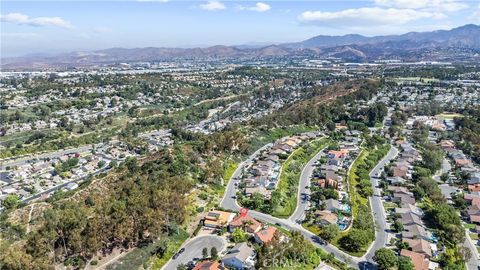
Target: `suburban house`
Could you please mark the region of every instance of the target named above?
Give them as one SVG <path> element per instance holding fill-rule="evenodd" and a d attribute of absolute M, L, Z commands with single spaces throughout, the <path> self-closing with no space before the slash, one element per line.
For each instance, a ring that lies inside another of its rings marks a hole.
<path fill-rule="evenodd" d="M 431 244 L 427 241 L 423 239 L 411 239 L 407 238 L 402 241 L 408 243 L 411 250 L 418 253 L 423 254 L 424 254 L 426 258 L 428 258 L 432 257 L 432 253 Z"/>
<path fill-rule="evenodd" d="M 278 234 L 278 231 L 276 227 L 272 226 L 268 226 L 268 227 L 261 230 L 255 233 L 254 236 L 255 241 L 260 244 L 265 244 L 271 241 L 274 237 L 277 232 Z"/>
<path fill-rule="evenodd" d="M 249 247 L 246 242 L 235 245 L 222 259 L 222 263 L 229 268 L 241 270 L 246 269 L 253 269 L 254 267 L 256 254 L 253 248 Z"/>
<path fill-rule="evenodd" d="M 413 206 L 416 202 L 415 198 L 411 194 L 399 193 L 394 193 L 392 198 L 392 202 L 394 202 L 399 203 L 402 207 L 409 204 Z"/>
<path fill-rule="evenodd" d="M 343 209 L 343 207 L 339 201 L 334 199 L 329 199 L 324 201 L 325 203 L 325 210 L 327 210 L 331 212 L 341 212 Z"/>
<path fill-rule="evenodd" d="M 409 213 L 405 213 L 401 214 L 401 221 L 404 226 L 407 225 L 420 225 L 420 227 L 423 223 L 419 216 L 411 212 L 407 212 Z"/>
<path fill-rule="evenodd" d="M 248 213 L 247 214 L 243 216 L 244 215 L 239 214 L 230 222 L 229 227 L 229 232 L 233 232 L 234 229 L 238 228 L 243 229 L 244 227 L 246 231 L 250 233 L 254 233 L 258 232 L 261 228 L 262 224 L 256 220 Z"/>
<path fill-rule="evenodd" d="M 332 224 L 337 224 L 338 220 L 338 219 L 337 215 L 327 210 L 318 210 L 314 213 L 317 217 L 317 223 L 324 226 Z"/>
<path fill-rule="evenodd" d="M 212 211 L 208 212 L 204 219 L 204 225 L 205 227 L 214 228 L 222 228 L 226 226 L 232 221 L 235 214 L 233 213 L 223 211 L 219 211 L 215 210 L 216 211 Z"/>
<path fill-rule="evenodd" d="M 217 261 L 204 261 L 197 263 L 193 269 L 191 270 L 222 270 L 226 269 L 224 266 Z"/>
<path fill-rule="evenodd" d="M 403 249 L 402 248 L 400 255 L 403 256 L 411 258 L 412 264 L 413 262 L 414 268 L 416 270 L 429 270 L 429 260 L 427 260 L 424 254 L 422 254 L 415 252 Z"/>
<path fill-rule="evenodd" d="M 410 225 L 404 226 L 404 231 L 402 231 L 402 239 L 411 238 L 413 239 L 418 238 L 427 238 L 428 236 L 426 230 L 422 226 L 415 224 L 414 225 Z"/>

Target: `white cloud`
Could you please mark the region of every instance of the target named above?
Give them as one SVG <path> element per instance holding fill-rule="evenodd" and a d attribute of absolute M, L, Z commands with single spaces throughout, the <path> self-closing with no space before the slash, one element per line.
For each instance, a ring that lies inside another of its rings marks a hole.
<path fill-rule="evenodd" d="M 237 7 L 241 10 L 250 10 L 252 11 L 263 12 L 267 11 L 271 9 L 270 5 L 261 2 L 257 2 L 254 6 L 248 6 L 250 7 L 244 6 L 239 6 Z"/>
<path fill-rule="evenodd" d="M 93 31 L 97 33 L 111 33 L 112 31 L 112 29 L 108 27 L 97 27 L 93 28 Z"/>
<path fill-rule="evenodd" d="M 0 21 L 5 22 L 14 23 L 19 25 L 42 26 L 53 26 L 71 29 L 74 27 L 68 22 L 59 17 L 39 17 L 31 18 L 27 15 L 19 13 L 11 13 L 0 16 Z"/>
<path fill-rule="evenodd" d="M 335 12 L 307 11 L 303 12 L 298 18 L 301 22 L 319 24 L 330 25 L 334 24 L 340 26 L 356 26 L 380 24 L 400 25 L 408 23 L 416 20 L 428 18 L 443 18 L 446 16 L 441 13 L 436 13 L 423 11 L 419 11 L 411 9 L 381 8 L 379 7 L 365 7 L 367 8 L 349 9 Z"/>
<path fill-rule="evenodd" d="M 222 3 L 218 1 L 210 1 L 204 4 L 201 4 L 200 7 L 201 9 L 213 11 L 218 10 L 222 10 L 226 8 L 226 6 Z"/>
<path fill-rule="evenodd" d="M 445 12 L 453 12 L 465 9 L 469 7 L 469 5 L 461 1 L 457 0 L 373 0 L 378 5 L 388 7 L 411 9 L 416 9 L 428 11 Z"/>

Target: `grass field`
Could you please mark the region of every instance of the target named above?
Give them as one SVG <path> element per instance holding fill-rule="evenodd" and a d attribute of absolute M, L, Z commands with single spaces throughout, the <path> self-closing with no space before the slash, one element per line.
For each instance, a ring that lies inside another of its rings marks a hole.
<path fill-rule="evenodd" d="M 315 140 L 299 148 L 293 152 L 283 164 L 279 182 L 277 190 L 280 194 L 282 203 L 274 211 L 272 215 L 277 217 L 286 218 L 290 216 L 295 211 L 297 203 L 297 198 L 299 179 L 302 171 L 307 162 L 312 158 L 323 148 L 332 142 L 328 139 L 324 138 Z"/>
<path fill-rule="evenodd" d="M 436 116 L 441 119 L 448 120 L 456 118 L 464 117 L 463 115 L 456 113 L 444 113 L 446 112 L 442 113 L 437 115 Z"/>
<path fill-rule="evenodd" d="M 367 150 L 362 150 L 349 171 L 347 179 L 349 188 L 348 189 L 349 197 L 350 197 L 352 213 L 353 217 L 355 217 L 358 211 L 358 205 L 363 204 L 367 205 L 368 203 L 368 199 L 363 197 L 358 194 L 357 189 L 356 187 L 358 183 L 357 178 L 357 174 L 356 172 L 359 166 L 362 164 L 369 153 Z"/>
<path fill-rule="evenodd" d="M 240 164 L 230 159 L 229 159 L 225 161 L 223 170 L 224 169 L 223 173 L 224 185 L 227 186 L 230 179 L 233 174 L 238 167 L 239 165 Z"/>

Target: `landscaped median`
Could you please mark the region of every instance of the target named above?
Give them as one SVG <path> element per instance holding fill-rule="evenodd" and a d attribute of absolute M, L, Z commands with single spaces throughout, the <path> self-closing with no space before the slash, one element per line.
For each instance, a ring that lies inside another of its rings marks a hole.
<path fill-rule="evenodd" d="M 310 159 L 311 159 L 322 149 L 330 144 L 332 140 L 325 138 L 320 138 L 307 143 L 293 152 L 283 164 L 278 186 L 272 197 L 272 201 L 275 201 L 272 215 L 281 218 L 287 218 L 292 215 L 296 208 L 297 204 L 297 197 L 299 181 L 303 169 Z"/>

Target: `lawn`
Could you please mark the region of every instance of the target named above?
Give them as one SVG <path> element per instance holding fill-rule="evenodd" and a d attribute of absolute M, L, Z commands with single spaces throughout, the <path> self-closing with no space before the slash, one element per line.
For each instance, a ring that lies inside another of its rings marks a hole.
<path fill-rule="evenodd" d="M 457 117 L 458 118 L 463 117 L 463 115 L 456 113 L 440 113 L 442 114 L 438 114 L 437 117 L 442 119 L 444 120 L 448 120 L 453 119 Z"/>
<path fill-rule="evenodd" d="M 321 231 L 321 229 L 317 226 L 313 224 L 310 224 L 304 223 L 303 222 L 302 227 L 306 229 L 312 233 L 316 235 L 319 235 Z"/>
<path fill-rule="evenodd" d="M 397 207 L 398 206 L 394 203 L 390 202 L 383 202 L 383 203 L 385 210 L 387 210 L 392 209 Z"/>
<path fill-rule="evenodd" d="M 464 226 L 466 229 L 472 229 L 476 228 L 476 225 L 475 224 L 465 223 Z"/>
<path fill-rule="evenodd" d="M 370 152 L 366 150 L 362 150 L 350 169 L 348 173 L 348 191 L 351 203 L 352 214 L 354 218 L 358 211 L 358 205 L 363 204 L 368 206 L 368 199 L 363 197 L 358 194 L 356 187 L 358 183 L 357 179 L 358 177 L 356 172 L 357 172 L 358 167 L 362 164 Z"/>
<path fill-rule="evenodd" d="M 224 162 L 223 171 L 223 173 L 224 185 L 227 186 L 230 179 L 233 174 L 238 167 L 239 165 L 240 164 L 230 159 L 229 159 Z"/>
<path fill-rule="evenodd" d="M 293 152 L 283 164 L 278 186 L 277 190 L 280 195 L 281 201 L 280 205 L 276 207 L 272 214 L 274 216 L 282 218 L 286 218 L 293 214 L 297 205 L 297 200 L 298 186 L 301 173 L 306 163 L 318 153 L 322 149 L 331 143 L 330 139 L 323 138 L 321 139 L 317 139 L 299 148 Z"/>
<path fill-rule="evenodd" d="M 478 234 L 474 233 L 471 233 L 469 234 L 471 239 L 474 240 L 478 240 L 479 238 Z"/>

